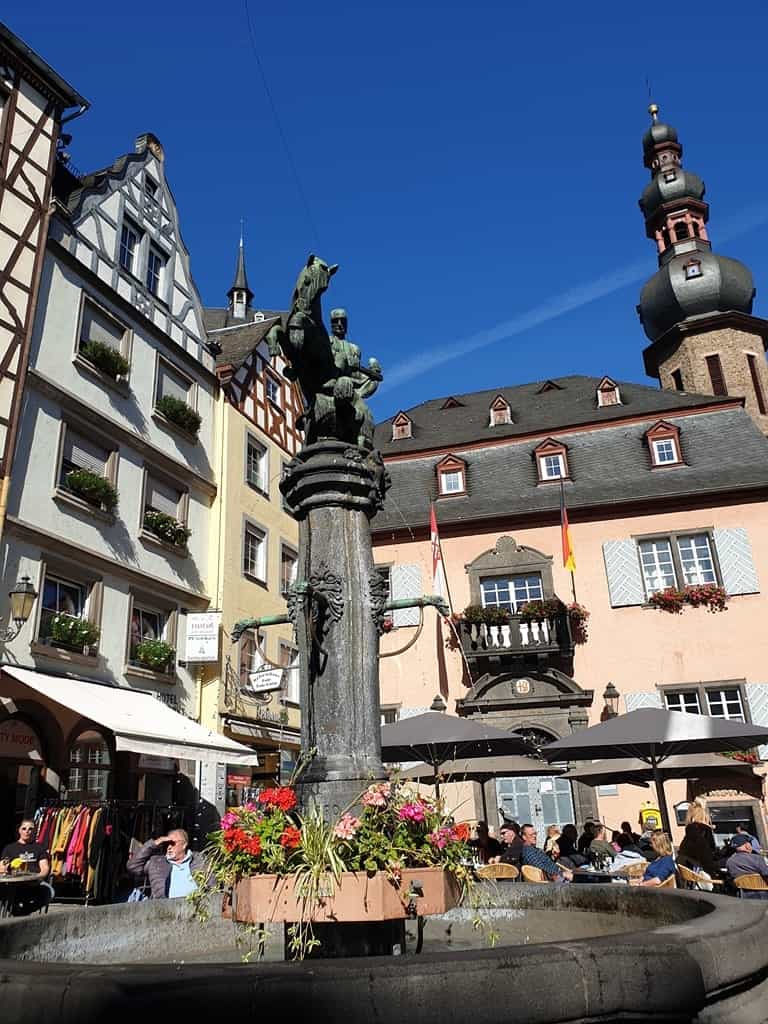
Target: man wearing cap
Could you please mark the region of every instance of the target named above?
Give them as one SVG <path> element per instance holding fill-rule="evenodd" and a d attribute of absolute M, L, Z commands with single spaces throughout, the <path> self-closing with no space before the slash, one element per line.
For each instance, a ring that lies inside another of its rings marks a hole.
<path fill-rule="evenodd" d="M 726 863 L 726 868 L 730 876 L 735 879 L 741 876 L 749 874 L 758 874 L 764 879 L 768 881 L 768 865 L 762 856 L 753 852 L 751 843 L 752 837 L 746 833 L 738 833 L 731 839 L 731 848 L 734 852 L 729 857 Z M 765 898 L 768 893 L 761 891 L 750 893 L 746 891 L 742 895 L 754 898 Z"/>
<path fill-rule="evenodd" d="M 522 841 L 519 834 L 520 830 L 518 823 L 505 820 L 500 827 L 500 837 L 503 847 L 502 854 L 493 858 L 489 862 L 510 864 L 518 868 L 520 867 L 522 854 Z"/>

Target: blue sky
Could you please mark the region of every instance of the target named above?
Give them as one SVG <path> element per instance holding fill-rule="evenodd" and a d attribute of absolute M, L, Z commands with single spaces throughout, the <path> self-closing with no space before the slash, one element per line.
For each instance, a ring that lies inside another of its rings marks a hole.
<path fill-rule="evenodd" d="M 637 199 L 647 179 L 639 142 L 648 122 L 646 77 L 664 116 L 679 129 L 685 165 L 704 176 L 711 208 L 710 233 L 715 249 L 746 261 L 756 278 L 756 314 L 768 314 L 768 266 L 763 241 L 768 221 L 768 146 L 764 124 L 768 8 L 755 0 L 744 0 L 732 10 L 708 0 L 695 5 L 516 3 L 392 2 L 378 7 L 358 2 L 268 4 L 248 0 L 252 28 L 270 91 L 306 197 L 297 188 L 249 40 L 245 0 L 144 2 L 122 5 L 6 0 L 2 18 L 93 103 L 73 126 L 72 162 L 87 172 L 131 148 L 136 134 L 152 130 L 162 141 L 198 288 L 206 304 L 220 305 L 232 279 L 240 219 L 244 218 L 250 282 L 259 305 L 269 309 L 286 305 L 297 271 L 309 250 L 342 265 L 325 303 L 349 308 L 351 337 L 382 362 L 387 380 L 372 403 L 378 419 L 432 397 L 580 372 L 646 382 L 640 357 L 645 341 L 635 310 L 641 284 L 657 267 L 652 244 L 645 237 Z"/>

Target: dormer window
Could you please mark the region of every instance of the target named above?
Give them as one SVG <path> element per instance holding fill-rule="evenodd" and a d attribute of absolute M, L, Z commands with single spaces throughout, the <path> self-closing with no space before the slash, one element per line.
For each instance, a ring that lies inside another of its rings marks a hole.
<path fill-rule="evenodd" d="M 407 439 L 412 437 L 412 420 L 403 412 L 399 412 L 392 421 L 392 441 Z"/>
<path fill-rule="evenodd" d="M 600 382 L 597 389 L 597 402 L 599 407 L 609 406 L 622 404 L 620 392 L 619 388 L 615 381 L 608 377 L 604 377 Z"/>
<path fill-rule="evenodd" d="M 442 406 L 441 405 L 441 410 L 463 407 L 463 404 L 459 400 L 452 396 L 449 396 L 444 402 Z"/>
<path fill-rule="evenodd" d="M 702 275 L 701 262 L 700 260 L 692 259 L 685 263 L 683 268 L 684 272 L 685 280 L 689 280 L 703 276 Z"/>
<path fill-rule="evenodd" d="M 650 451 L 652 468 L 661 468 L 682 465 L 679 427 L 665 421 L 660 421 L 647 431 L 645 437 Z"/>
<path fill-rule="evenodd" d="M 511 410 L 509 404 L 503 396 L 500 395 L 495 398 L 490 407 L 490 420 L 489 425 L 492 427 L 512 423 Z"/>
<path fill-rule="evenodd" d="M 438 484 L 438 494 L 442 496 L 448 496 L 466 494 L 467 490 L 466 483 L 466 463 L 451 454 L 437 464 L 436 469 Z"/>
<path fill-rule="evenodd" d="M 569 478 L 569 472 L 566 446 L 560 442 L 550 438 L 540 444 L 534 451 L 536 462 L 539 482 L 549 482 Z"/>

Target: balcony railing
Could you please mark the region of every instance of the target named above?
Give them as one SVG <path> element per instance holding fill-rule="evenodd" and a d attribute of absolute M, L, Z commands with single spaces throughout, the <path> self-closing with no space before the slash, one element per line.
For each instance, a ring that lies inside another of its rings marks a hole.
<path fill-rule="evenodd" d="M 512 615 L 507 624 L 496 626 L 460 621 L 458 625 L 465 655 L 469 658 L 538 655 L 570 656 L 574 650 L 567 611 L 563 611 L 551 618 L 538 621 L 521 621 L 520 615 Z"/>

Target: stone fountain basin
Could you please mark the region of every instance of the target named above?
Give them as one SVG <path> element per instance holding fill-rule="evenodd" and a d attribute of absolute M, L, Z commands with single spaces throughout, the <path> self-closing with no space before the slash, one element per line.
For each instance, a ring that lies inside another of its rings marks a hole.
<path fill-rule="evenodd" d="M 486 913 L 501 942 L 492 950 L 472 925 L 472 912 L 460 908 L 426 922 L 424 951 L 420 956 L 314 961 L 303 964 L 282 963 L 282 934 L 278 926 L 268 944 L 267 962 L 243 964 L 234 943 L 232 923 L 215 916 L 203 927 L 192 919 L 190 906 L 183 900 L 73 909 L 30 918 L 0 921 L 0 1004 L 8 1024 L 63 1024 L 129 1019 L 166 1012 L 189 1022 L 268 1014 L 304 1009 L 313 1023 L 375 1021 L 379 1024 L 472 1024 L 616 1021 L 717 1022 L 721 1024 L 762 1024 L 768 1020 L 768 903 L 677 891 L 657 892 L 620 886 L 540 886 L 506 883 L 485 886 L 497 905 Z"/>

